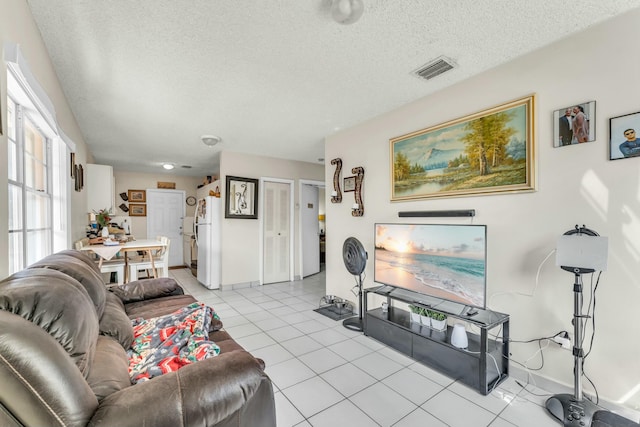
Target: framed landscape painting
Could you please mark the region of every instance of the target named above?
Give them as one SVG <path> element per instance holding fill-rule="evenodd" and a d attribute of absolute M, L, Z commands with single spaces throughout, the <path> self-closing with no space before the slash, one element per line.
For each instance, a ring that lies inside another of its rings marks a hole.
<path fill-rule="evenodd" d="M 391 201 L 398 201 L 427 198 L 464 196 L 535 190 L 534 123 L 535 94 L 473 114 L 431 127 L 390 139 Z"/>

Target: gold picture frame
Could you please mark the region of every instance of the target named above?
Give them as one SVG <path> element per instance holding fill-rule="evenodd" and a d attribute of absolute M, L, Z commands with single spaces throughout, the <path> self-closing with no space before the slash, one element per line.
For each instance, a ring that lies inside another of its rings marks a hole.
<path fill-rule="evenodd" d="M 391 139 L 390 144 L 391 201 L 400 201 L 417 199 L 479 195 L 513 192 L 535 191 L 535 140 L 534 136 L 535 122 L 535 95 L 530 95 L 467 116 Z"/>
<path fill-rule="evenodd" d="M 145 203 L 146 201 L 146 190 L 128 190 L 128 198 L 129 202 L 136 203 Z"/>
<path fill-rule="evenodd" d="M 129 206 L 129 216 L 140 216 L 142 217 L 147 216 L 147 208 L 146 204 L 142 203 L 130 203 Z"/>

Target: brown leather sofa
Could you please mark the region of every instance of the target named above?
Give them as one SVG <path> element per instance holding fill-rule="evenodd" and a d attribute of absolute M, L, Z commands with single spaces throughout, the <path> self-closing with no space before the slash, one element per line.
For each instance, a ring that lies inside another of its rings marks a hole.
<path fill-rule="evenodd" d="M 153 279 L 136 281 L 108 292 L 97 268 L 89 257 L 77 251 L 63 251 L 48 257 L 0 282 L 0 426 L 156 426 L 160 427 L 193 426 L 241 426 L 272 427 L 276 425 L 273 386 L 263 369 L 263 363 L 244 350 L 222 329 L 210 332 L 210 339 L 220 346 L 222 352 L 218 356 L 188 365 L 179 370 L 132 386 L 128 374 L 128 361 L 125 350 L 131 343 L 133 336 L 130 318 L 139 317 L 147 318 L 169 313 L 194 301 L 171 279 Z M 222 327 L 218 321 L 211 329 Z"/>

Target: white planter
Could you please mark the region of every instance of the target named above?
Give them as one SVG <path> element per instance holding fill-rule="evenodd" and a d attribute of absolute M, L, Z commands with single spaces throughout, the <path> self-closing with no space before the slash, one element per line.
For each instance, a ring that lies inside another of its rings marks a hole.
<path fill-rule="evenodd" d="M 432 319 L 429 317 L 420 315 L 420 323 L 424 326 L 431 327 L 431 323 Z"/>
<path fill-rule="evenodd" d="M 411 317 L 411 322 L 414 323 L 420 324 L 420 315 L 416 313 L 410 313 Z"/>
<path fill-rule="evenodd" d="M 431 319 L 431 328 L 438 331 L 443 331 L 447 328 L 447 324 L 446 319 L 442 320 L 439 320 Z"/>

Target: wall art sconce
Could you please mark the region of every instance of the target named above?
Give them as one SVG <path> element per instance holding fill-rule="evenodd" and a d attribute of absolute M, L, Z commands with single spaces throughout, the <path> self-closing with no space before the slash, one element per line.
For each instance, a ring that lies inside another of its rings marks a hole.
<path fill-rule="evenodd" d="M 341 203 L 342 199 L 342 194 L 340 188 L 340 174 L 342 167 L 342 161 L 339 157 L 331 160 L 331 164 L 336 166 L 336 171 L 335 169 L 333 180 L 333 185 L 334 189 L 331 194 L 331 203 Z"/>
<path fill-rule="evenodd" d="M 364 207 L 362 199 L 362 186 L 364 175 L 364 167 L 356 167 L 351 170 L 355 175 L 356 180 L 355 187 L 355 192 L 354 196 L 356 201 L 352 207 L 352 216 L 356 217 L 363 216 L 364 212 Z"/>

